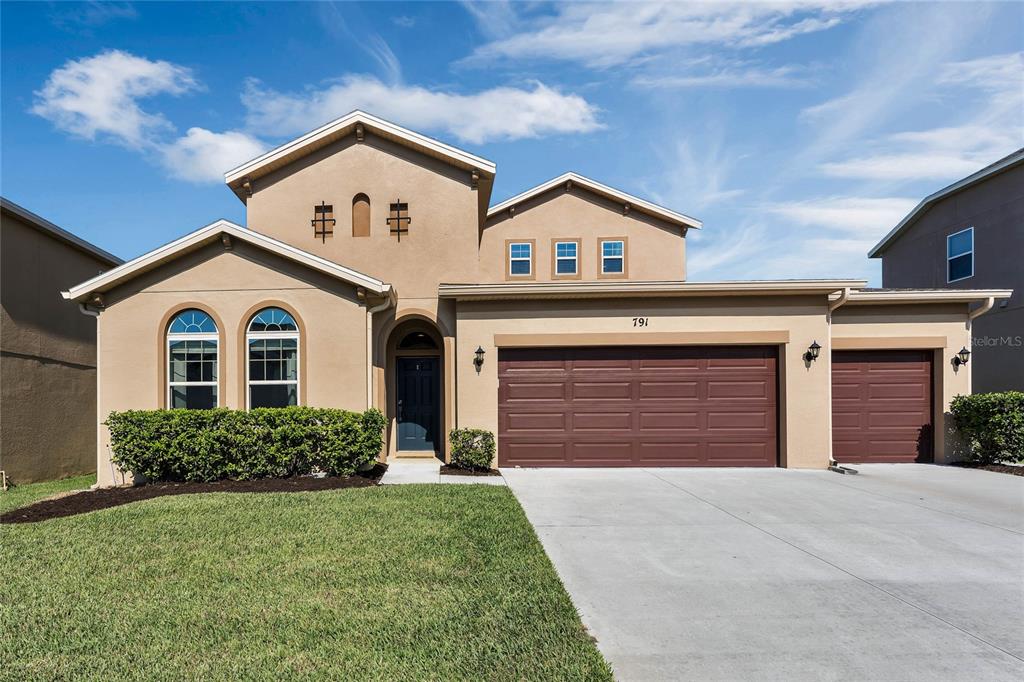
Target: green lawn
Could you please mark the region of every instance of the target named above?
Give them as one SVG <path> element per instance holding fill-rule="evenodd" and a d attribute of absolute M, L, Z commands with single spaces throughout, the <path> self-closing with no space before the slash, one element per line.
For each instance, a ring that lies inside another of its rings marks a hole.
<path fill-rule="evenodd" d="M 609 669 L 585 632 L 568 597 L 517 501 L 506 488 L 477 485 L 422 485 L 289 494 L 216 494 L 160 498 L 74 517 L 2 528 L 3 595 L 0 599 L 0 676 L 9 679 L 193 679 L 556 680 L 611 679 Z"/>
<path fill-rule="evenodd" d="M 37 500 L 70 490 L 87 489 L 96 482 L 95 473 L 52 481 L 14 486 L 5 491 L 0 491 L 0 513 L 21 507 Z"/>

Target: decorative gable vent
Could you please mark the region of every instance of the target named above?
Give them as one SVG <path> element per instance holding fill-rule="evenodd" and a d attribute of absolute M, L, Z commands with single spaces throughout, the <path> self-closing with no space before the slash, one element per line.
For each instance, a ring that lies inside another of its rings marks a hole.
<path fill-rule="evenodd" d="M 411 217 L 408 216 L 408 203 L 399 201 L 389 204 L 389 217 L 385 220 L 390 229 L 390 233 L 396 236 L 400 243 L 402 234 L 408 234 L 408 227 L 411 222 Z"/>
<path fill-rule="evenodd" d="M 333 227 L 336 222 L 333 216 L 333 205 L 327 205 L 323 200 L 319 206 L 314 206 L 314 217 L 311 221 L 314 231 L 314 238 L 321 238 L 325 244 L 327 236 L 333 236 Z"/>

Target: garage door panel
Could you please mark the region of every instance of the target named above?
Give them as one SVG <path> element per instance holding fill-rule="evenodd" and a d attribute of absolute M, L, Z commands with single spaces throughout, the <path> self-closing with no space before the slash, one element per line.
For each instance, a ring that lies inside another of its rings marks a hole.
<path fill-rule="evenodd" d="M 833 456 L 837 461 L 852 463 L 875 462 L 911 462 L 932 461 L 932 375 L 930 351 L 835 351 L 833 355 L 832 392 Z"/>
<path fill-rule="evenodd" d="M 540 349 L 499 349 L 499 465 L 508 466 L 775 466 L 777 456 L 776 349 L 759 347 L 630 347 L 624 348 Z M 556 410 L 564 419 L 526 416 Z M 522 360 L 530 364 L 532 375 L 516 369 Z M 557 392 L 549 385 L 557 382 L 567 388 Z M 540 387 L 534 391 L 521 386 L 532 382 Z M 517 386 L 509 391 L 507 382 Z M 557 366 L 547 362 L 557 358 Z"/>
<path fill-rule="evenodd" d="M 554 431 L 559 432 L 564 431 L 567 426 L 566 415 L 560 412 L 517 412 L 505 412 L 503 423 L 503 427 L 506 431 L 517 433 L 544 431 Z"/>
<path fill-rule="evenodd" d="M 639 400 L 687 399 L 699 399 L 699 385 L 697 381 L 676 381 L 672 382 L 662 381 L 648 381 L 642 380 L 638 382 L 639 388 Z"/>

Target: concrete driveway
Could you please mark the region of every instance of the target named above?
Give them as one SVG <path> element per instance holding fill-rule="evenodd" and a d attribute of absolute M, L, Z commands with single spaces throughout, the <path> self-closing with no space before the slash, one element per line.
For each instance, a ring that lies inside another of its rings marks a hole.
<path fill-rule="evenodd" d="M 809 680 L 1024 680 L 1024 477 L 927 465 L 866 465 L 856 477 L 821 471 L 726 469 L 511 469 L 502 471 L 526 511 L 590 631 L 621 680 L 748 679 Z"/>

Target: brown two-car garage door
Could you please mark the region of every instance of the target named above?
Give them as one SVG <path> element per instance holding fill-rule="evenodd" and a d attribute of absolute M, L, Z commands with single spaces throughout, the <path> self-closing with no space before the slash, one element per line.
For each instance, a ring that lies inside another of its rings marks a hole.
<path fill-rule="evenodd" d="M 850 463 L 887 462 L 924 462 L 932 460 L 932 351 L 901 350 L 871 351 L 834 351 L 832 358 L 832 407 L 833 457 L 836 461 Z"/>
<path fill-rule="evenodd" d="M 776 466 L 777 454 L 777 352 L 775 347 L 642 347 L 499 349 L 499 466 Z"/>

